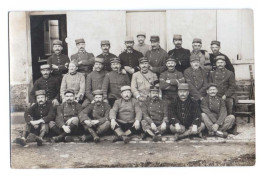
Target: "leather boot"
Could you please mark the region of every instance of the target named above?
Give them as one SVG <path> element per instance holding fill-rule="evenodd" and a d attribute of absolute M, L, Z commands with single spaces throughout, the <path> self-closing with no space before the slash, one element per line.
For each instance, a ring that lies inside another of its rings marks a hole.
<path fill-rule="evenodd" d="M 55 142 L 59 142 L 64 141 L 64 139 L 67 134 L 67 133 L 64 132 L 58 136 L 56 136 L 52 138 L 54 141 Z"/>
<path fill-rule="evenodd" d="M 99 137 L 93 129 L 89 127 L 88 130 L 89 132 L 93 138 L 95 143 L 96 143 L 100 142 L 100 138 Z"/>
<path fill-rule="evenodd" d="M 14 142 L 22 146 L 25 146 L 26 145 L 26 141 L 24 137 L 20 137 L 16 138 Z"/>
<path fill-rule="evenodd" d="M 42 146 L 43 140 L 43 138 L 39 136 L 36 136 L 35 139 L 37 143 L 38 146 Z"/>
<path fill-rule="evenodd" d="M 89 135 L 85 135 L 85 134 L 81 136 L 80 139 L 82 142 L 86 142 L 92 140 L 94 138 L 92 136 L 88 134 Z"/>
<path fill-rule="evenodd" d="M 56 126 L 55 126 L 50 129 L 55 135 L 60 135 L 62 133 L 58 127 Z"/>

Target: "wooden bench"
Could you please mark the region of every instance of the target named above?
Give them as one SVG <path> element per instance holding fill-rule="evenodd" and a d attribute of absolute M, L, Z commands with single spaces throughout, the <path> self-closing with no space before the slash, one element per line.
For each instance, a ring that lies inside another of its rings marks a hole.
<path fill-rule="evenodd" d="M 235 108 L 235 115 L 238 116 L 244 116 L 248 117 L 248 123 L 250 123 L 250 119 L 253 118 L 253 123 L 255 127 L 255 124 L 255 100 L 238 100 L 238 101 Z M 246 106 L 248 107 L 248 111 L 246 112 L 238 112 L 237 110 L 238 106 Z"/>

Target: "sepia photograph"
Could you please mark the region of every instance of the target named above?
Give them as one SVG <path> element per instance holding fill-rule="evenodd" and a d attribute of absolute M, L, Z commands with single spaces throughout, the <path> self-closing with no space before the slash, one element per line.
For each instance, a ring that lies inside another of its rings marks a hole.
<path fill-rule="evenodd" d="M 10 111 L 10 168 L 15 169 L 78 168 L 122 168 L 157 167 L 251 166 L 256 164 L 255 96 L 254 11 L 250 9 L 171 9 L 115 10 L 70 10 L 8 11 Z"/>

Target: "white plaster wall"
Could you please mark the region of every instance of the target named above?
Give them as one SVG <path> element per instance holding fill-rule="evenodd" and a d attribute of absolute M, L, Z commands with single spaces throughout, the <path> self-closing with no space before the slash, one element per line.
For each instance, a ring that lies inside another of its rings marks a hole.
<path fill-rule="evenodd" d="M 84 38 L 86 42 L 86 48 L 87 52 L 92 52 L 96 56 L 102 52 L 100 48 L 100 40 L 109 40 L 111 44 L 110 52 L 115 54 L 118 56 L 124 48 L 124 41 L 126 34 L 126 20 L 125 11 L 68 11 L 67 14 L 67 27 L 68 39 L 67 37 L 68 45 L 68 52 L 69 56 L 77 52 L 75 43 L 75 39 L 80 38 Z"/>

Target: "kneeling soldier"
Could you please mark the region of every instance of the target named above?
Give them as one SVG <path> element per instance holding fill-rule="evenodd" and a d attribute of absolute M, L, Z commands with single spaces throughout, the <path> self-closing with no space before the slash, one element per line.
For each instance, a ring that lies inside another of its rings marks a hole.
<path fill-rule="evenodd" d="M 183 138 L 193 135 L 199 135 L 199 137 L 202 137 L 201 131 L 205 129 L 205 124 L 201 122 L 201 113 L 199 104 L 194 100 L 190 98 L 189 93 L 189 88 L 187 83 L 183 83 L 178 85 L 178 98 L 169 104 L 168 111 L 169 109 L 169 117 L 171 121 L 170 129 L 173 134 L 175 134 L 174 139 L 176 141 Z"/>
<path fill-rule="evenodd" d="M 119 140 L 123 140 L 125 142 L 123 143 L 128 143 L 130 140 L 129 136 L 133 133 L 140 129 L 140 122 L 142 118 L 142 112 L 139 103 L 136 99 L 132 98 L 131 87 L 129 86 L 122 86 L 121 89 L 121 94 L 122 98 L 116 100 L 113 107 L 110 111 L 110 115 L 109 116 L 111 120 L 111 127 L 115 132 L 116 135 L 112 142 L 115 142 Z"/>
<path fill-rule="evenodd" d="M 108 103 L 104 102 L 103 101 L 103 91 L 101 90 L 95 90 L 94 92 L 93 90 L 94 99 L 95 103 L 91 104 L 84 109 L 84 110 L 80 112 L 79 117 L 81 123 L 86 131 L 87 131 L 92 135 L 90 136 L 83 135 L 81 139 L 84 143 L 85 142 L 89 139 L 93 138 L 96 143 L 100 141 L 99 135 L 101 135 L 108 131 L 110 127 L 109 114 L 110 109 L 111 109 Z"/>
<path fill-rule="evenodd" d="M 18 138 L 16 139 L 16 143 L 18 143 L 23 146 L 27 145 L 26 144 L 26 137 L 27 139 L 29 133 L 39 133 L 39 136 L 36 136 L 35 140 L 36 140 L 38 146 L 42 145 L 44 135 L 48 132 L 48 123 L 55 118 L 55 111 L 51 101 L 47 101 L 46 94 L 45 90 L 39 90 L 35 92 L 35 94 L 37 103 L 33 105 L 25 112 L 24 117 L 26 122 L 25 129 L 24 127 L 22 138 Z"/>
<path fill-rule="evenodd" d="M 159 97 L 159 85 L 155 85 L 157 86 L 152 86 L 150 89 L 150 96 L 147 100 L 147 101 L 141 103 L 141 107 L 142 109 L 144 120 L 141 121 L 143 131 L 147 134 L 153 137 L 153 140 L 156 142 L 161 140 L 161 135 L 166 132 L 168 125 L 168 112 L 167 105 L 166 101 L 160 100 Z"/>
<path fill-rule="evenodd" d="M 201 103 L 202 115 L 202 119 L 204 122 L 208 130 L 210 135 L 217 135 L 217 136 L 226 138 L 228 134 L 226 131 L 230 129 L 231 129 L 234 124 L 235 120 L 235 116 L 233 115 L 227 115 L 227 109 L 225 103 L 225 99 L 224 101 L 221 97 L 217 96 L 218 91 L 217 86 L 217 84 L 211 83 L 208 88 L 207 92 L 207 96 L 203 99 Z"/>
<path fill-rule="evenodd" d="M 77 129 L 79 121 L 78 116 L 82 109 L 81 105 L 74 101 L 75 95 L 75 94 L 74 90 L 70 89 L 67 89 L 64 94 L 65 96 L 65 102 L 61 104 L 61 105 L 57 107 L 57 116 L 55 122 L 55 123 L 50 124 L 50 128 L 56 133 L 59 133 L 57 130 L 59 127 L 59 130 L 63 129 L 61 130 L 63 131 L 62 133 L 61 131 L 59 136 L 53 137 L 53 139 L 55 142 L 59 142 L 64 140 L 64 138 L 66 142 L 70 142 L 74 140 L 67 134 L 70 134 Z M 56 124 L 58 127 L 58 128 L 56 128 Z"/>

